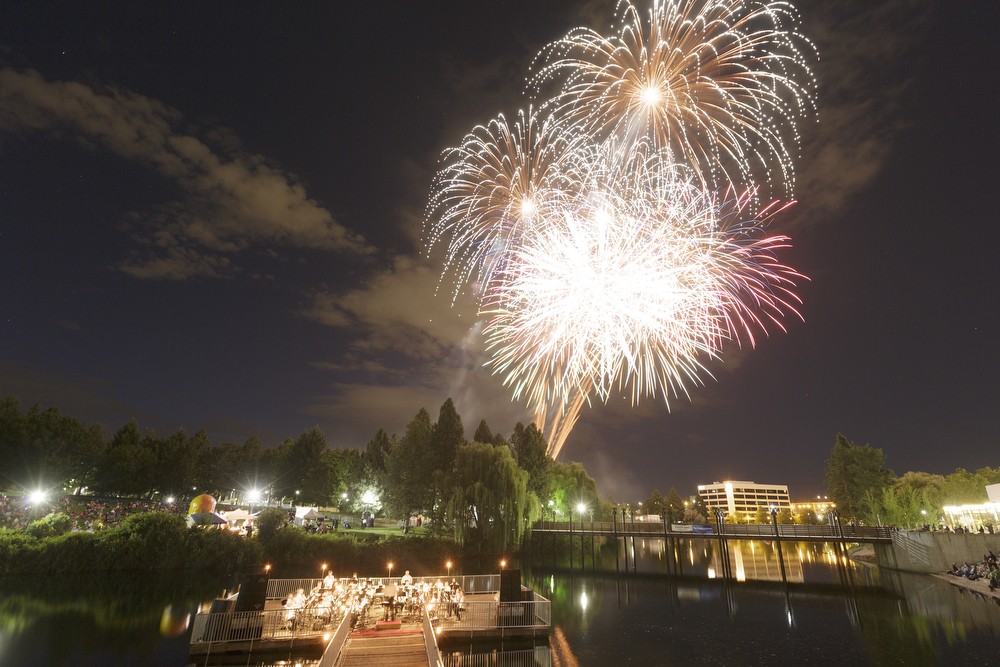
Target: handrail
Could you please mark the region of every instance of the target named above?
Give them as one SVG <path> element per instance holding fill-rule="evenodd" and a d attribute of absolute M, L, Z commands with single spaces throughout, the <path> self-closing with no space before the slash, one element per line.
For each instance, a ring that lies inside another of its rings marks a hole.
<path fill-rule="evenodd" d="M 451 579 L 455 579 L 466 593 L 492 593 L 499 592 L 499 574 L 487 574 L 485 575 L 445 575 L 422 577 L 413 577 L 413 585 L 421 585 L 426 582 L 433 586 L 439 581 L 446 586 Z M 324 580 L 319 578 L 279 579 L 273 578 L 268 581 L 266 599 L 273 600 L 286 598 L 300 588 L 307 592 L 322 584 Z M 400 585 L 401 577 L 366 577 L 366 581 L 376 586 L 383 586 L 391 582 Z M 351 583 L 352 578 L 342 577 L 334 579 L 336 583 L 346 586 Z"/>
<path fill-rule="evenodd" d="M 326 648 L 316 667 L 334 667 L 337 663 L 346 644 L 352 627 L 352 620 L 351 615 L 345 615 Z"/>
<path fill-rule="evenodd" d="M 316 607 L 308 607 L 296 611 L 296 625 L 290 624 L 287 615 L 289 610 L 283 609 L 243 612 L 198 613 L 194 620 L 190 644 L 215 643 L 269 639 L 287 639 L 308 636 L 321 635 L 330 632 L 324 619 L 324 610 Z M 331 623 L 344 615 L 338 609 L 330 618 Z M 323 624 L 320 629 L 314 629 L 317 620 Z"/>
<path fill-rule="evenodd" d="M 532 531 L 584 535 L 648 536 L 653 537 L 702 537 L 710 535 L 719 536 L 716 526 L 709 524 L 671 524 L 668 531 L 664 522 L 628 522 L 624 524 L 608 522 L 573 522 L 572 527 L 568 521 L 539 521 L 533 526 Z M 850 541 L 880 540 L 891 541 L 892 529 L 884 526 L 843 526 L 841 535 L 840 529 L 828 525 L 778 524 L 778 535 L 783 538 L 842 539 Z M 736 537 L 758 537 L 768 539 L 774 539 L 774 525 L 769 524 L 722 524 L 722 535 Z"/>
<path fill-rule="evenodd" d="M 422 634 L 429 667 L 443 667 L 443 662 L 437 642 L 435 632 L 428 609 L 425 607 L 422 613 Z"/>

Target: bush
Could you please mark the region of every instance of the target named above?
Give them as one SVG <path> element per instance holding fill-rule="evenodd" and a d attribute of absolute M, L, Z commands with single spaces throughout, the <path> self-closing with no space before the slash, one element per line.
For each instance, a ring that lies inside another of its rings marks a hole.
<path fill-rule="evenodd" d="M 237 574 L 256 569 L 261 561 L 260 545 L 229 531 L 196 527 L 188 528 L 183 517 L 159 512 L 132 515 L 118 527 L 102 532 L 72 532 L 61 535 L 38 538 L 25 532 L 0 530 L 0 575 L 61 574 L 77 574 L 83 572 L 110 572 L 172 570 L 197 571 L 201 573 Z"/>
<path fill-rule="evenodd" d="M 255 521 L 256 528 L 258 532 L 258 536 L 262 541 L 267 542 L 274 538 L 278 531 L 285 527 L 288 522 L 288 513 L 282 509 L 276 508 L 266 508 L 260 512 Z"/>
<path fill-rule="evenodd" d="M 71 530 L 72 524 L 72 519 L 66 514 L 62 512 L 56 512 L 34 521 L 26 528 L 26 532 L 31 536 L 37 539 L 59 536 L 67 533 Z"/>

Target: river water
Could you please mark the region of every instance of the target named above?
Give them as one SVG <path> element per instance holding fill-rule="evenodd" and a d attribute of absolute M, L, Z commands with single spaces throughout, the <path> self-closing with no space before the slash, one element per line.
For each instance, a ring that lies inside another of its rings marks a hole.
<path fill-rule="evenodd" d="M 549 667 L 646 665 L 1000 665 L 1000 604 L 930 576 L 898 573 L 839 559 L 835 544 L 784 543 L 778 558 L 776 542 L 730 542 L 728 568 L 716 542 L 703 539 L 637 541 L 626 550 L 620 542 L 601 545 L 575 539 L 572 565 L 563 547 L 560 557 L 546 540 L 518 565 L 523 584 L 552 600 L 553 629 L 549 640 L 536 645 L 515 644 L 445 648 L 446 665 L 470 667 L 501 665 Z M 0 581 L 0 665 L 97 667 L 142 666 L 186 667 L 189 613 L 200 601 L 218 596 L 224 588 L 216 581 L 186 576 L 184 581 L 151 579 Z"/>

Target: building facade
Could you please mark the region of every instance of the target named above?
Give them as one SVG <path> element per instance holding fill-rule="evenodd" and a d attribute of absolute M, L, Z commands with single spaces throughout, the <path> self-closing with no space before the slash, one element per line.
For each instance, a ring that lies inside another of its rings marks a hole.
<path fill-rule="evenodd" d="M 755 516 L 759 508 L 791 509 L 788 485 L 760 484 L 750 481 L 721 481 L 708 484 L 698 485 L 698 493 L 709 510 L 722 509 L 741 520 L 749 520 Z"/>

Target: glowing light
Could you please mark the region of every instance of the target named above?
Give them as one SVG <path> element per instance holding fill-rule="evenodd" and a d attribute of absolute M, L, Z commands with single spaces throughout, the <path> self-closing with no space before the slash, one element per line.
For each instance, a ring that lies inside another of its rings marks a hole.
<path fill-rule="evenodd" d="M 47 501 L 47 493 L 43 490 L 38 489 L 31 492 L 28 497 L 29 503 L 35 505 L 41 504 Z"/>
<path fill-rule="evenodd" d="M 794 179 L 789 145 L 798 141 L 797 122 L 814 108 L 811 43 L 794 30 L 799 16 L 788 2 L 654 0 L 648 14 L 620 0 L 616 33 L 609 37 L 578 27 L 540 52 L 529 80 L 540 105 L 520 111 L 512 124 L 502 115 L 467 134 L 460 146 L 444 152 L 445 165 L 436 175 L 425 221 L 426 249 L 445 248 L 442 280 L 453 280 L 452 299 L 468 287 L 478 299 L 490 366 L 518 400 L 526 399 L 547 439 L 549 456 L 556 458 L 585 404 L 627 393 L 635 405 L 641 397 L 679 398 L 709 374 L 705 362 L 721 358 L 724 346 L 750 344 L 788 314 L 797 314 L 794 281 L 802 276 L 776 259 L 789 239 L 763 233 L 768 220 L 785 206 L 761 201 L 776 179 L 790 191 Z M 764 176 L 763 186 L 753 184 L 754 174 Z"/>
<path fill-rule="evenodd" d="M 800 20 L 796 8 L 782 0 L 747 3 L 741 0 L 654 0 L 648 12 L 641 11 L 629 0 L 619 1 L 614 34 L 607 36 L 581 26 L 546 47 L 537 58 L 530 84 L 540 97 L 554 88 L 550 104 L 562 122 L 579 132 L 602 140 L 613 135 L 638 146 L 650 140 L 655 149 L 666 148 L 674 160 L 695 167 L 705 184 L 714 189 L 732 181 L 746 188 L 755 169 L 764 169 L 770 181 L 772 171 L 791 187 L 794 177 L 791 152 L 787 146 L 799 142 L 798 119 L 814 110 L 815 81 L 809 65 L 817 57 L 814 45 L 794 28 Z"/>

